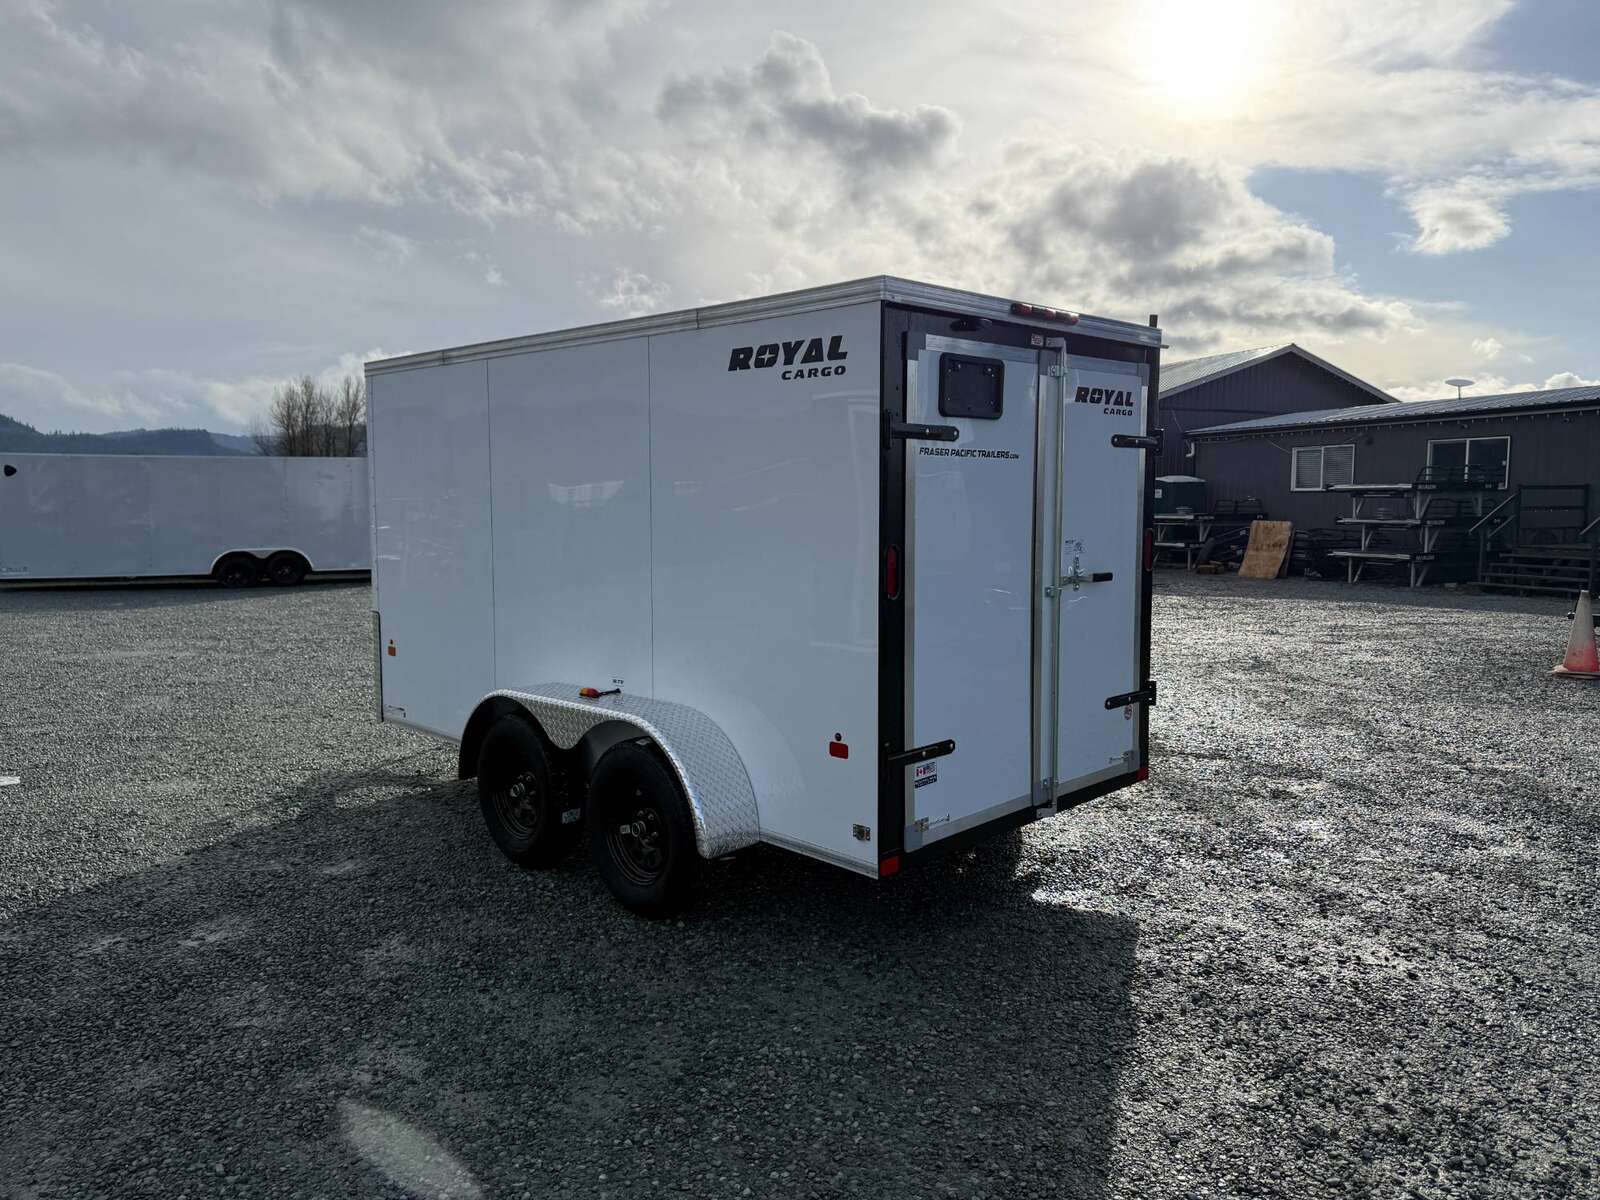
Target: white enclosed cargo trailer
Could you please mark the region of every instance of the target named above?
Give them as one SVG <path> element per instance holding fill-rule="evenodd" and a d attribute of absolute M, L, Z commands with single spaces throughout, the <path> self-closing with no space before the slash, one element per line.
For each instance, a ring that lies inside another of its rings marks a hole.
<path fill-rule="evenodd" d="M 764 841 L 874 876 L 892 875 L 917 858 L 1055 812 L 1145 778 L 1148 746 L 1150 558 L 1148 453 L 1160 342 L 1158 329 L 889 278 L 874 278 L 810 291 L 368 363 L 374 507 L 374 621 L 380 718 L 459 741 L 459 775 L 478 778 L 484 818 L 501 850 L 527 866 L 554 862 L 586 828 L 597 865 L 618 898 L 639 909 L 665 909 L 685 897 L 701 861 Z"/>
<path fill-rule="evenodd" d="M 371 558 L 370 496 L 365 458 L 317 458 L 12 454 L 0 453 L 0 582 L 208 576 L 235 587 L 260 582 L 296 584 L 309 572 L 368 570 Z"/>

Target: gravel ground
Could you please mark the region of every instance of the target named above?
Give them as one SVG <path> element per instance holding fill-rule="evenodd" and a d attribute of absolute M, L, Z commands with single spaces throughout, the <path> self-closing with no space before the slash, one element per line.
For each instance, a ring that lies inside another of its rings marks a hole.
<path fill-rule="evenodd" d="M 715 866 L 706 902 L 679 922 L 645 923 L 617 907 L 581 859 L 544 875 L 517 872 L 492 849 L 448 750 L 370 720 L 367 590 L 344 585 L 243 593 L 188 589 L 0 593 L 0 771 L 24 781 L 0 792 L 0 1196 L 902 1196 L 1017 1197 L 1600 1196 L 1600 1006 L 1597 1002 L 1600 771 L 1594 764 L 1600 688 L 1547 678 L 1568 631 L 1559 604 L 1291 581 L 1267 584 L 1162 574 L 1157 605 L 1158 747 L 1153 782 L 882 885 L 763 849 Z"/>

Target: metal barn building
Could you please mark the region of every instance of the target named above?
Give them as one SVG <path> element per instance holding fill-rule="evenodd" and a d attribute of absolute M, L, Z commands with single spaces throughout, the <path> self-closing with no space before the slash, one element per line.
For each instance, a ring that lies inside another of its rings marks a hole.
<path fill-rule="evenodd" d="M 1215 501 L 1255 496 L 1272 518 L 1291 520 L 1299 530 L 1338 530 L 1352 544 L 1343 551 L 1354 579 L 1364 564 L 1408 566 L 1413 583 L 1454 577 L 1525 590 L 1567 591 L 1584 584 L 1600 530 L 1600 387 L 1594 386 L 1292 413 L 1193 429 L 1191 473 L 1208 480 Z"/>
<path fill-rule="evenodd" d="M 1349 406 L 1393 405 L 1399 403 L 1387 394 L 1292 343 L 1227 353 L 1163 365 L 1160 382 L 1160 422 L 1164 430 L 1164 447 L 1156 462 L 1156 475 L 1203 475 L 1186 456 L 1185 439 L 1189 432 L 1210 426 L 1256 418 Z"/>

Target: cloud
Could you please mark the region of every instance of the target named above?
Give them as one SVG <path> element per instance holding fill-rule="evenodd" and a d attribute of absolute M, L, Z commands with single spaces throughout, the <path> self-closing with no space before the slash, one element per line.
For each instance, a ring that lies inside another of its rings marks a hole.
<path fill-rule="evenodd" d="M 105 430 L 119 427 L 118 423 L 135 424 L 152 420 L 161 412 L 161 407 L 129 392 L 85 392 L 57 373 L 17 363 L 0 363 L 0 413 L 34 426 L 44 431 L 88 429 Z"/>
<path fill-rule="evenodd" d="M 418 244 L 414 239 L 393 231 L 364 225 L 357 230 L 356 240 L 372 252 L 379 261 L 392 264 L 403 264 L 414 257 L 418 249 Z"/>
<path fill-rule="evenodd" d="M 263 412 L 274 390 L 287 380 L 260 376 L 231 379 L 205 378 L 174 368 L 117 372 L 100 387 L 82 388 L 56 372 L 8 361 L 0 364 L 0 413 L 45 431 L 107 432 L 132 428 L 197 427 L 222 432 L 244 432 L 256 416 Z M 311 373 L 324 386 L 336 386 L 346 374 L 360 375 L 364 362 L 389 355 L 379 348 L 362 353 L 347 353 Z"/>
<path fill-rule="evenodd" d="M 1512 225 L 1502 207 L 1491 196 L 1455 188 L 1428 188 L 1408 197 L 1407 206 L 1419 228 L 1411 247 L 1419 253 L 1434 255 L 1481 249 L 1498 242 L 1509 234 Z"/>
<path fill-rule="evenodd" d="M 1505 349 L 1503 343 L 1496 338 L 1492 337 L 1474 338 L 1471 343 L 1472 351 L 1486 361 L 1493 361 L 1500 357 Z"/>
<path fill-rule="evenodd" d="M 1600 387 L 1600 380 L 1587 379 L 1574 372 L 1564 371 L 1550 375 L 1542 382 L 1514 382 L 1505 376 L 1489 375 L 1476 379 L 1472 385 L 1460 390 L 1463 396 L 1489 396 L 1578 387 Z M 1401 401 L 1412 401 L 1454 398 L 1457 390 L 1441 380 L 1421 385 L 1403 385 L 1387 389 Z"/>
<path fill-rule="evenodd" d="M 1598 365 L 1521 333 L 1486 288 L 1456 311 L 1377 290 L 1354 274 L 1327 231 L 1254 195 L 1248 172 L 1265 164 L 1364 172 L 1411 213 L 1417 255 L 1464 253 L 1512 237 L 1519 195 L 1600 184 L 1600 90 L 1587 83 L 1485 68 L 1485 47 L 1509 0 L 1392 0 L 1311 0 L 1293 5 L 1237 0 L 1228 7 L 1252 21 L 1252 63 L 1228 123 L 1209 123 L 1182 98 L 1206 60 L 1180 45 L 1176 77 L 1151 78 L 1141 40 L 1156 0 L 1085 0 L 1073 22 L 1043 22 L 1019 0 L 976 6 L 937 2 L 914 24 L 890 10 L 860 5 L 823 45 L 771 29 L 777 7 L 685 8 L 647 0 L 483 0 L 470 19 L 430 0 L 278 0 L 272 6 L 105 6 L 83 0 L 0 0 L 0 163 L 29 186 L 0 193 L 0 224 L 42 232 L 0 244 L 0 325 L 30 350 L 8 393 L 69 421 L 239 425 L 279 377 L 363 344 L 440 345 L 888 272 L 1136 320 L 1159 311 L 1176 356 L 1297 338 L 1383 386 L 1426 388 L 1474 363 L 1517 378 Z"/>
<path fill-rule="evenodd" d="M 597 288 L 596 301 L 601 307 L 627 317 L 642 315 L 663 308 L 671 294 L 671 288 L 666 284 L 653 280 L 642 272 L 619 268 L 604 287 L 591 281 L 590 287 Z"/>
<path fill-rule="evenodd" d="M 752 67 L 681 76 L 670 81 L 661 91 L 656 110 L 661 121 L 693 132 L 704 142 L 731 133 L 748 143 L 784 148 L 806 147 L 818 149 L 847 171 L 872 173 L 884 170 L 931 166 L 953 143 L 960 125 L 952 112 L 939 106 L 920 105 L 908 110 L 880 108 L 858 93 L 837 94 L 830 73 L 815 45 L 793 34 L 776 32 L 765 53 Z"/>

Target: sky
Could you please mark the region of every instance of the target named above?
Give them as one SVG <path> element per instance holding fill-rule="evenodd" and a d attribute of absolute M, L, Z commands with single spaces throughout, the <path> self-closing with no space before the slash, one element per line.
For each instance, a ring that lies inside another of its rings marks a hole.
<path fill-rule="evenodd" d="M 178 425 L 244 432 L 282 379 L 308 373 L 331 381 L 368 359 L 888 273 L 1135 321 L 1159 314 L 1172 359 L 1293 340 L 1404 400 L 1450 395 L 1444 379 L 1464 375 L 1484 393 L 1600 380 L 1600 54 L 1600 4 L 1587 0 L 1130 0 L 1102 3 L 714 3 L 709 0 L 163 0 L 0 1 L 0 412 L 51 431 Z"/>

